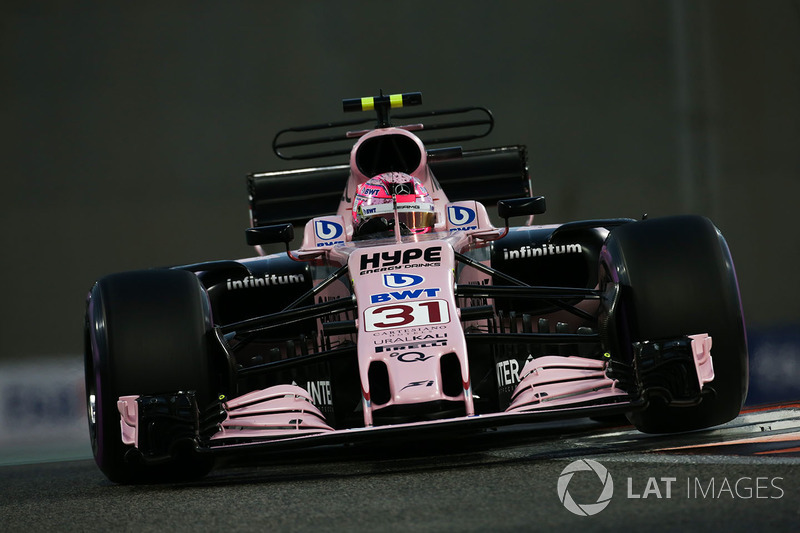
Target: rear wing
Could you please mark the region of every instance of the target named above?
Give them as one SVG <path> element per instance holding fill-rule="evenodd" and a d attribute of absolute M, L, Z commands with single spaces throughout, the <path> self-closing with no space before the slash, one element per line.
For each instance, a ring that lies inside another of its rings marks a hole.
<path fill-rule="evenodd" d="M 336 214 L 350 171 L 349 164 L 252 174 L 247 178 L 252 222 L 254 227 L 285 223 L 300 225 L 315 217 Z M 527 151 L 525 146 L 518 145 L 465 151 L 462 157 L 457 159 L 429 160 L 429 168 L 451 201 L 472 200 L 489 203 L 504 199 L 531 196 L 531 186 L 527 163 Z"/>
<path fill-rule="evenodd" d="M 303 160 L 336 156 L 349 154 L 354 140 L 374 128 L 386 128 L 392 126 L 389 115 L 391 109 L 422 105 L 422 94 L 418 92 L 345 99 L 342 103 L 344 112 L 375 111 L 377 115 L 377 124 L 372 117 L 305 126 L 287 128 L 278 132 L 273 139 L 272 147 L 275 155 L 284 160 Z M 466 107 L 397 114 L 393 118 L 406 124 L 396 126 L 415 132 L 425 146 L 449 144 L 482 138 L 490 134 L 494 126 L 494 119 L 490 110 L 484 107 Z M 366 129 L 353 129 L 366 126 Z M 419 121 L 424 119 L 424 126 Z"/>

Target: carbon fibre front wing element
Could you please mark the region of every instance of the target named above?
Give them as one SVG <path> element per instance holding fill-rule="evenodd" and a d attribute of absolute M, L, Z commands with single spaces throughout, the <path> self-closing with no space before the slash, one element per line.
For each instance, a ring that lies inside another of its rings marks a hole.
<path fill-rule="evenodd" d="M 294 385 L 281 385 L 249 393 L 227 401 L 220 400 L 201 414 L 193 391 L 165 395 L 123 396 L 118 401 L 123 442 L 133 446 L 133 455 L 146 462 L 158 462 L 170 457 L 175 451 L 190 448 L 195 452 L 219 454 L 278 451 L 344 443 L 379 442 L 383 439 L 400 437 L 414 439 L 460 431 L 573 418 L 622 414 L 645 408 L 650 397 L 659 396 L 677 404 L 694 404 L 707 392 L 703 387 L 713 379 L 713 367 L 710 354 L 711 338 L 705 334 L 636 344 L 638 381 L 643 388 L 633 394 L 625 391 L 606 375 L 606 362 L 584 358 L 551 356 L 531 360 L 524 368 L 510 406 L 505 412 L 427 421 L 337 430 L 328 425 L 306 390 Z"/>

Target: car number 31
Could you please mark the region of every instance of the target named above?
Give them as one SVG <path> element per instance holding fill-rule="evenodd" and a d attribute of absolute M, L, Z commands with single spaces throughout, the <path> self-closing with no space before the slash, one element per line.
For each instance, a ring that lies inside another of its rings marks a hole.
<path fill-rule="evenodd" d="M 383 329 L 441 324 L 449 322 L 449 312 L 447 302 L 443 300 L 427 300 L 429 301 L 414 302 L 376 306 L 371 307 L 365 310 L 364 317 L 365 331 L 375 331 Z"/>

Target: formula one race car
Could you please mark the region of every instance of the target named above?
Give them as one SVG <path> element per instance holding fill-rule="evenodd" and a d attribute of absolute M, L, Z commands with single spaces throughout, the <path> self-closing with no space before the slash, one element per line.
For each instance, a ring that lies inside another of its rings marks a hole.
<path fill-rule="evenodd" d="M 531 225 L 533 216 L 545 212 L 544 197 L 532 196 L 524 146 L 466 150 L 454 144 L 488 135 L 494 125 L 491 112 L 479 107 L 389 115 L 391 109 L 421 104 L 420 92 L 344 100 L 344 111 L 375 111 L 378 125 L 358 131 L 373 118 L 282 130 L 272 147 L 283 160 L 349 155 L 349 163 L 249 175 L 248 179 L 252 225 L 245 234 L 257 257 L 113 274 L 96 281 L 88 297 L 85 334 L 86 387 L 91 439 L 97 465 L 115 483 L 204 476 L 217 455 L 430 436 L 561 418 L 625 416 L 643 432 L 676 432 L 718 425 L 737 417 L 747 392 L 748 360 L 740 298 L 730 251 L 719 230 L 706 218 L 688 215 L 637 221 L 629 218 L 578 221 L 546 226 Z M 300 247 L 292 251 L 293 224 L 305 224 Z M 498 227 L 492 225 L 486 203 L 497 203 Z M 509 219 L 518 217 L 525 225 L 509 228 Z M 266 254 L 270 244 L 287 250 Z"/>

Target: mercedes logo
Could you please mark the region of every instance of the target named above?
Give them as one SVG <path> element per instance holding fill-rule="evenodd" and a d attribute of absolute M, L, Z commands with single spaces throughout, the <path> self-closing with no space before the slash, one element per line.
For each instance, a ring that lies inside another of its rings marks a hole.
<path fill-rule="evenodd" d="M 395 185 L 394 190 L 395 195 L 408 195 L 413 194 L 413 189 L 411 183 L 401 183 Z"/>

